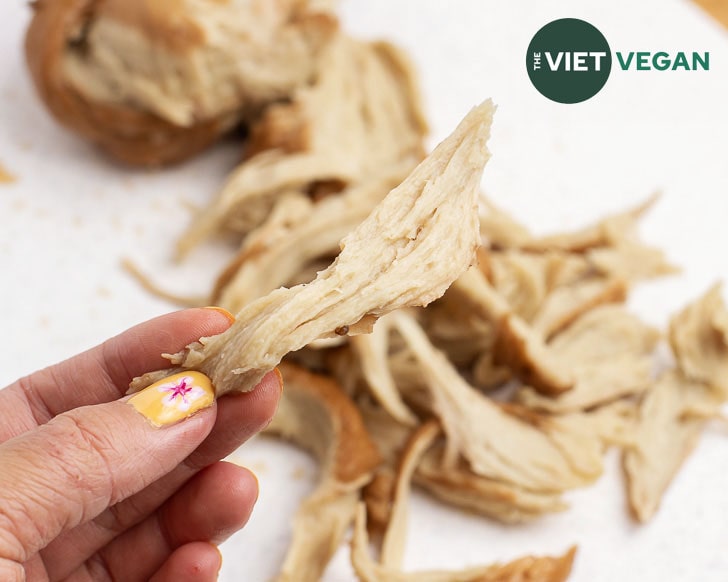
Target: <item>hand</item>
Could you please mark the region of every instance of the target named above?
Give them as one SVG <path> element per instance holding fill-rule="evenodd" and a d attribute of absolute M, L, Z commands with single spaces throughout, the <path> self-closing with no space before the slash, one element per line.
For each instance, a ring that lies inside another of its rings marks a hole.
<path fill-rule="evenodd" d="M 170 365 L 159 354 L 173 353 L 201 337 L 219 334 L 230 326 L 230 319 L 220 312 L 208 309 L 189 309 L 154 319 L 131 329 L 97 347 L 64 362 L 31 375 L 0 391 L 0 580 L 175 580 L 215 580 L 222 561 L 216 545 L 246 524 L 257 497 L 257 482 L 251 471 L 220 460 L 268 424 L 276 408 L 282 387 L 278 375 L 271 372 L 251 393 L 228 395 L 184 420 L 158 429 L 123 398 L 132 377 Z"/>

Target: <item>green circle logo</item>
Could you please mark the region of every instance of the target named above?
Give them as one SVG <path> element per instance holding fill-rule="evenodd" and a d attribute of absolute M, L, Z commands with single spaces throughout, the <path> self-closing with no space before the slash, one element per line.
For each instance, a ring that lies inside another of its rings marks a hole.
<path fill-rule="evenodd" d="M 568 104 L 578 103 L 589 99 L 598 93 L 606 82 L 610 74 L 612 62 L 611 50 L 605 37 L 596 27 L 580 19 L 565 18 L 550 22 L 539 30 L 534 36 L 529 45 L 526 57 L 526 66 L 529 77 L 535 88 L 544 96 L 556 102 Z"/>

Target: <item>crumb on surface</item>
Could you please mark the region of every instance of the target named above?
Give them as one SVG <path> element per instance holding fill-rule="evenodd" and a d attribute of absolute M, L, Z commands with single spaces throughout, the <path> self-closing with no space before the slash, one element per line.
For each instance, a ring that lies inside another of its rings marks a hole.
<path fill-rule="evenodd" d="M 268 471 L 268 466 L 266 462 L 262 460 L 257 460 L 247 465 L 248 468 L 256 474 L 264 474 Z"/>
<path fill-rule="evenodd" d="M 301 466 L 298 466 L 293 469 L 291 473 L 291 477 L 294 481 L 298 481 L 302 480 L 307 477 L 307 472 L 305 468 Z"/>
<path fill-rule="evenodd" d="M 8 184 L 13 183 L 17 181 L 17 177 L 12 174 L 0 163 L 0 184 Z"/>

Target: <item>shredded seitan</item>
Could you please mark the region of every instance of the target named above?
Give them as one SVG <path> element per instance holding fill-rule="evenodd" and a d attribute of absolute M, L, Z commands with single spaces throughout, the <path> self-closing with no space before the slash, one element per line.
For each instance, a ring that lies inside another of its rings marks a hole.
<path fill-rule="evenodd" d="M 630 506 L 638 520 L 643 522 L 649 520 L 657 510 L 663 495 L 682 464 L 697 443 L 706 421 L 705 405 L 712 406 L 714 415 L 718 414 L 721 401 L 703 384 L 687 379 L 679 371 L 672 371 L 665 374 L 645 395 L 640 405 L 633 444 L 624 450 L 624 467 L 627 475 Z"/>
<path fill-rule="evenodd" d="M 475 473 L 533 490 L 554 492 L 585 485 L 598 477 L 602 470 L 601 454 L 586 440 L 571 440 L 568 433 L 558 435 L 558 427 L 545 417 L 535 425 L 512 415 L 467 384 L 445 357 L 432 346 L 425 333 L 411 317 L 401 312 L 392 315 L 397 330 L 401 333 L 418 362 L 432 399 L 432 411 L 441 421 L 447 438 L 443 466 L 454 467 L 460 455 L 466 459 Z"/>
<path fill-rule="evenodd" d="M 728 365 L 728 312 L 722 298 L 720 286 L 716 285 L 702 297 L 689 305 L 673 318 L 670 324 L 670 337 L 678 368 L 666 372 L 647 392 L 640 403 L 633 445 L 625 449 L 624 465 L 627 476 L 630 504 L 637 519 L 647 522 L 657 510 L 663 495 L 685 459 L 696 445 L 708 419 L 718 416 L 722 405 L 728 400 L 727 381 Z"/>
<path fill-rule="evenodd" d="M 680 370 L 690 379 L 707 384 L 717 391 L 724 398 L 728 398 L 728 312 L 722 298 L 721 285 L 715 285 L 701 298 L 687 307 L 673 319 L 670 325 L 669 336 Z"/>
<path fill-rule="evenodd" d="M 285 388 L 277 413 L 266 431 L 280 435 L 313 452 L 321 462 L 321 474 L 317 488 L 304 500 L 293 520 L 293 539 L 283 564 L 279 581 L 314 582 L 319 579 L 333 553 L 340 544 L 353 519 L 361 487 L 369 481 L 379 462 L 379 456 L 365 429 L 363 421 L 355 405 L 331 379 L 311 373 L 295 365 L 287 363 L 280 366 Z"/>
<path fill-rule="evenodd" d="M 612 305 L 597 308 L 585 314 L 549 343 L 549 347 L 557 357 L 566 362 L 573 362 L 571 368 L 576 379 L 574 387 L 570 391 L 555 397 L 546 397 L 527 387 L 520 388 L 517 400 L 532 408 L 561 413 L 589 409 L 625 396 L 639 394 L 648 388 L 652 380 L 653 363 L 652 354 L 659 337 L 658 332 L 631 314 L 622 306 Z"/>
<path fill-rule="evenodd" d="M 382 197 L 395 185 L 402 181 L 424 155 L 423 139 L 427 129 L 421 111 L 418 94 L 414 89 L 413 72 L 408 60 L 400 51 L 386 43 L 364 43 L 339 34 L 326 48 L 321 56 L 320 73 L 313 84 L 302 86 L 294 91 L 289 102 L 272 106 L 252 128 L 252 142 L 246 159 L 231 174 L 214 202 L 199 214 L 179 241 L 178 250 L 183 255 L 204 239 L 225 229 L 244 234 L 258 225 L 281 195 L 290 192 L 302 192 L 317 197 L 323 192 L 336 192 L 345 188 L 370 190 L 353 195 Z M 359 216 L 357 222 L 340 225 L 338 232 L 348 233 L 365 217 Z M 373 204 L 360 201 L 358 206 L 370 211 Z"/>
<path fill-rule="evenodd" d="M 366 530 L 366 515 L 364 506 L 360 504 L 356 514 L 351 554 L 352 564 L 359 579 L 363 582 L 508 582 L 513 581 L 546 582 L 564 582 L 570 574 L 576 551 L 574 547 L 561 557 L 542 557 L 528 556 L 503 564 L 495 564 L 452 571 L 428 571 L 404 572 L 398 569 L 389 567 L 374 561 L 369 554 L 369 542 Z"/>
<path fill-rule="evenodd" d="M 180 367 L 197 369 L 210 377 L 219 395 L 232 391 L 249 391 L 288 353 L 299 349 L 319 338 L 336 336 L 336 330 L 346 329 L 351 334 L 369 330 L 378 317 L 405 306 L 426 305 L 441 296 L 449 286 L 472 262 L 479 242 L 477 204 L 480 180 L 488 155 L 486 147 L 493 110 L 491 102 L 487 101 L 470 112 L 452 134 L 437 147 L 401 184 L 391 191 L 361 224 L 340 242 L 341 251 L 333 264 L 309 283 L 289 288 L 280 288 L 245 306 L 237 313 L 235 323 L 224 333 L 193 344 L 171 360 Z M 138 379 L 131 388 L 140 389 L 168 370 Z"/>

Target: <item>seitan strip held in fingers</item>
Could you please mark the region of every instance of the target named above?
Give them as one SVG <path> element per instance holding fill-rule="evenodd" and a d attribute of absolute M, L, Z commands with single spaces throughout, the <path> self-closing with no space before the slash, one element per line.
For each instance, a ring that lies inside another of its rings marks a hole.
<path fill-rule="evenodd" d="M 365 220 L 341 241 L 341 252 L 333 264 L 309 284 L 279 289 L 246 306 L 237 314 L 235 322 L 225 333 L 193 343 L 171 360 L 184 369 L 197 369 L 211 378 L 218 395 L 233 391 L 249 391 L 288 353 L 299 349 L 316 339 L 335 335 L 335 330 L 345 329 L 351 333 L 367 332 L 378 317 L 401 307 L 426 305 L 439 297 L 472 263 L 479 243 L 478 202 L 480 180 L 488 155 L 486 146 L 494 107 L 489 99 L 470 112 L 451 135 L 438 146 L 399 186 L 392 190 Z M 132 389 L 139 389 L 168 371 L 150 374 L 132 383 Z"/>

